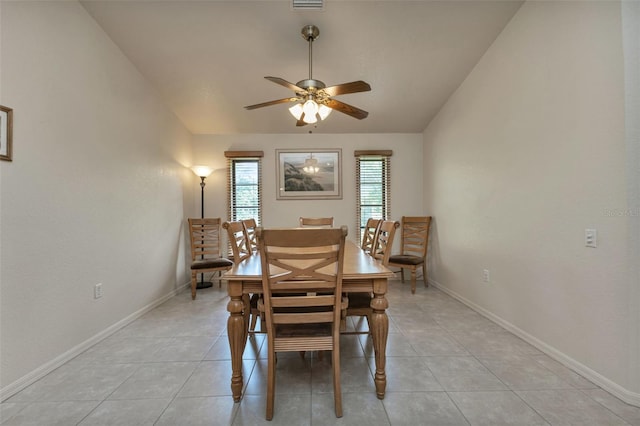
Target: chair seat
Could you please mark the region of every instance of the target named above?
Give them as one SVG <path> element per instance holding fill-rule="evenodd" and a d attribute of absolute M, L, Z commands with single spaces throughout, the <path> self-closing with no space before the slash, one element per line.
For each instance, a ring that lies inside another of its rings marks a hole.
<path fill-rule="evenodd" d="M 412 265 L 417 265 L 422 264 L 424 260 L 422 257 L 407 255 L 393 255 L 389 257 L 389 263 L 401 264 Z"/>
<path fill-rule="evenodd" d="M 315 323 L 313 324 L 280 324 L 276 326 L 276 338 L 285 337 L 296 337 L 319 336 L 332 336 L 332 323 Z"/>
<path fill-rule="evenodd" d="M 364 308 L 370 308 L 372 297 L 370 293 L 349 293 L 348 309 L 349 310 Z"/>
<path fill-rule="evenodd" d="M 228 259 L 224 258 L 216 258 L 214 259 L 208 259 L 196 260 L 191 263 L 191 269 L 196 270 L 213 268 L 217 268 L 232 267 L 234 263 Z"/>

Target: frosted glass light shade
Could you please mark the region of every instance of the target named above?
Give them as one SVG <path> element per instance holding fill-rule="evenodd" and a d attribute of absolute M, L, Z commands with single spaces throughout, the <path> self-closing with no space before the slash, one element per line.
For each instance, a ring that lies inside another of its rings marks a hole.
<path fill-rule="evenodd" d="M 196 165 L 191 167 L 191 169 L 194 173 L 195 174 L 200 177 L 207 177 L 214 171 L 210 167 L 202 165 Z"/>
<path fill-rule="evenodd" d="M 305 112 L 305 115 L 303 117 L 303 121 L 308 124 L 313 124 L 317 122 L 317 115 L 315 114 L 311 115 L 307 115 Z"/>
<path fill-rule="evenodd" d="M 318 105 L 315 101 L 311 100 L 307 100 L 304 104 L 303 106 L 303 110 L 305 114 L 305 116 L 315 116 L 318 112 Z"/>
<path fill-rule="evenodd" d="M 303 108 L 301 104 L 297 103 L 289 109 L 290 113 L 297 119 L 295 120 L 300 120 L 300 116 L 301 117 L 303 112 Z"/>
<path fill-rule="evenodd" d="M 320 106 L 319 104 L 318 113 L 319 115 L 321 120 L 322 120 L 326 119 L 329 115 L 331 113 L 332 109 L 323 104 L 321 104 Z"/>

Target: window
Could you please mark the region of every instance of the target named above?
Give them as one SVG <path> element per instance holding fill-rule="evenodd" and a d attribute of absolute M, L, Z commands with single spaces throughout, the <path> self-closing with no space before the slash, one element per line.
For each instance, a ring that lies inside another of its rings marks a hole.
<path fill-rule="evenodd" d="M 261 195 L 262 191 L 261 180 L 261 162 L 263 155 L 263 151 L 226 151 L 225 154 L 228 160 L 228 204 L 229 208 L 228 215 L 230 221 L 236 221 L 254 218 L 259 226 L 261 222 L 262 200 Z"/>
<path fill-rule="evenodd" d="M 390 216 L 390 160 L 392 153 L 391 149 L 382 151 L 355 151 L 354 154 L 356 158 L 356 191 L 358 234 L 358 240 L 362 239 L 362 232 L 366 224 L 368 218 L 382 219 L 387 220 Z"/>

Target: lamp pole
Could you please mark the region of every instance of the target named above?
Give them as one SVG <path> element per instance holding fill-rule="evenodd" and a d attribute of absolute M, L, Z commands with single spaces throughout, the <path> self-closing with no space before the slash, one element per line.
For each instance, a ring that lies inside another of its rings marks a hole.
<path fill-rule="evenodd" d="M 201 180 L 200 186 L 201 188 L 201 218 L 204 219 L 204 188 L 206 184 L 205 181 L 206 177 L 204 176 L 200 176 Z"/>
<path fill-rule="evenodd" d="M 205 179 L 211 174 L 213 170 L 207 166 L 194 166 L 190 169 L 201 179 L 200 188 L 201 186 L 201 218 L 204 219 L 204 189 L 206 184 Z M 208 288 L 214 285 L 210 282 L 204 282 L 204 274 L 200 274 L 200 280 L 197 284 L 197 289 Z M 201 259 L 204 259 L 204 255 L 201 255 Z"/>

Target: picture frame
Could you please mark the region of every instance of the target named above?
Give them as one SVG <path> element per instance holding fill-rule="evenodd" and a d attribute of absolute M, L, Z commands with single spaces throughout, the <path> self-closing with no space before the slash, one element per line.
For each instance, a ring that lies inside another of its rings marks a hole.
<path fill-rule="evenodd" d="M 341 163 L 342 149 L 276 149 L 277 177 L 277 200 L 338 199 L 342 198 Z"/>
<path fill-rule="evenodd" d="M 12 137 L 13 115 L 13 109 L 0 105 L 0 160 L 8 161 L 12 161 Z"/>

